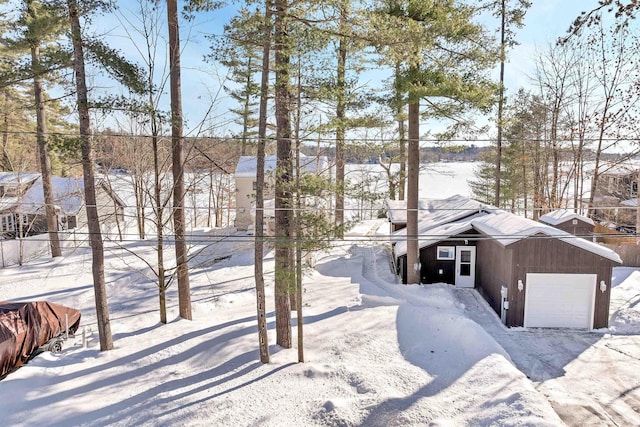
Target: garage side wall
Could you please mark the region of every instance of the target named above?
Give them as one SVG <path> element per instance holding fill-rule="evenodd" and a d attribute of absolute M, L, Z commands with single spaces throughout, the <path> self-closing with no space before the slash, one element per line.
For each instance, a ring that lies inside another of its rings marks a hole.
<path fill-rule="evenodd" d="M 523 291 L 510 290 L 510 301 L 512 296 L 517 300 L 516 304 L 511 304 L 507 319 L 507 326 L 524 326 L 524 302 L 527 289 L 526 278 L 527 273 L 595 274 L 597 278 L 593 329 L 608 327 L 610 293 L 613 261 L 553 238 L 535 237 L 525 239 L 508 246 L 513 251 L 513 283 L 521 279 L 524 285 Z M 604 293 L 600 291 L 599 285 L 603 280 L 607 287 Z"/>
<path fill-rule="evenodd" d="M 490 238 L 486 238 L 477 240 L 477 253 L 476 280 L 478 284 L 478 289 L 500 317 L 502 300 L 501 291 L 502 286 L 510 287 L 512 280 L 512 270 L 511 265 L 512 251 L 506 248 Z M 512 289 L 509 289 L 509 298 L 513 293 Z"/>

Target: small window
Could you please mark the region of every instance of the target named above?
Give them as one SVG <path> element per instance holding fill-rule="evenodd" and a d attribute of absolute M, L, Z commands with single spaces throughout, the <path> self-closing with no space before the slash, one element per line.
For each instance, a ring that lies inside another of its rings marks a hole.
<path fill-rule="evenodd" d="M 15 186 L 9 186 L 4 188 L 3 196 L 8 197 L 17 197 L 18 195 L 18 188 Z"/>
<path fill-rule="evenodd" d="M 446 246 L 438 246 L 437 249 L 437 260 L 454 260 L 455 258 L 455 249 L 454 247 Z"/>
<path fill-rule="evenodd" d="M 632 189 L 631 196 L 637 196 L 638 194 L 638 182 L 634 182 L 636 181 L 632 182 Z"/>
<path fill-rule="evenodd" d="M 12 213 L 11 215 L 6 215 L 2 216 L 1 223 L 2 221 L 2 231 L 11 232 L 15 231 L 15 218 Z"/>
<path fill-rule="evenodd" d="M 252 188 L 255 192 L 257 189 L 257 183 L 258 182 L 254 181 L 252 183 Z"/>

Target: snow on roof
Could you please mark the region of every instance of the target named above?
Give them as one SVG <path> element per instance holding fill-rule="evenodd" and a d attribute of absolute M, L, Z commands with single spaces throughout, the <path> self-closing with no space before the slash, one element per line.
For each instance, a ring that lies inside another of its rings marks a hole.
<path fill-rule="evenodd" d="M 419 199 L 418 204 L 418 220 L 429 222 L 432 224 L 437 223 L 450 222 L 471 215 L 484 209 L 486 206 L 479 202 L 460 195 L 455 195 L 444 199 Z M 387 215 L 391 223 L 407 223 L 407 201 L 387 200 Z"/>
<path fill-rule="evenodd" d="M 30 172 L 0 172 L 0 185 L 13 184 L 20 184 L 18 183 L 26 184 L 30 183 L 34 181 L 40 177 L 40 173 Z"/>
<path fill-rule="evenodd" d="M 540 234 L 557 238 L 562 241 L 616 262 L 622 263 L 620 256 L 615 252 L 601 245 L 572 235 L 549 225 L 538 222 L 504 211 L 493 208 L 489 208 L 468 217 L 428 216 L 421 220 L 418 225 L 419 247 L 422 248 L 452 237 L 465 231 L 474 229 L 492 238 L 504 246 L 512 244 L 525 238 Z M 393 233 L 392 238 L 401 239 L 396 245 L 395 250 L 396 256 L 406 255 L 406 228 Z M 463 196 L 455 196 L 458 203 Z"/>
<path fill-rule="evenodd" d="M 611 175 L 625 176 L 630 175 L 637 172 L 640 168 L 640 163 L 634 160 L 630 160 L 625 162 L 616 164 L 617 163 L 608 163 L 600 166 L 600 170 L 602 175 L 606 175 L 613 176 Z"/>
<path fill-rule="evenodd" d="M 623 200 L 625 201 L 620 202 L 621 205 L 627 207 L 636 207 L 638 206 L 638 202 L 637 198 L 632 198 L 634 199 Z"/>
<path fill-rule="evenodd" d="M 251 178 L 256 176 L 257 164 L 257 156 L 241 156 L 236 167 L 235 174 L 235 178 Z M 307 173 L 320 173 L 328 169 L 328 161 L 326 156 L 313 157 L 301 155 L 300 157 L 301 169 Z M 276 169 L 277 156 L 265 156 L 265 173 Z"/>
<path fill-rule="evenodd" d="M 462 233 L 473 229 L 472 224 L 473 220 L 479 217 L 486 215 L 486 213 L 476 213 L 475 215 L 453 222 L 437 224 L 428 228 L 428 223 L 420 221 L 418 235 L 420 236 L 419 241 L 419 248 L 424 248 Z M 406 255 L 407 251 L 406 228 L 394 233 L 394 237 L 403 234 L 402 239 L 395 245 L 395 252 L 396 256 Z"/>
<path fill-rule="evenodd" d="M 594 223 L 590 218 L 576 213 L 571 210 L 567 209 L 559 209 L 552 212 L 543 215 L 538 219 L 542 222 L 552 225 L 557 225 L 565 222 L 570 220 L 577 219 L 581 221 L 589 224 L 594 225 Z"/>
<path fill-rule="evenodd" d="M 504 246 L 510 245 L 523 239 L 538 234 L 542 234 L 559 239 L 564 242 L 580 248 L 616 262 L 622 263 L 620 256 L 615 252 L 603 246 L 585 239 L 574 236 L 566 232 L 545 224 L 521 217 L 511 213 L 503 211 L 497 211 L 490 215 L 487 215 L 473 221 L 473 228 L 486 235 L 490 236 Z"/>
<path fill-rule="evenodd" d="M 8 210 L 13 210 L 17 205 L 19 201 L 19 197 L 9 197 L 5 196 L 1 198 L 0 199 L 0 212 L 2 212 Z"/>
<path fill-rule="evenodd" d="M 54 197 L 54 202 L 60 209 L 61 213 L 76 215 L 84 203 L 84 183 L 82 178 L 70 178 L 53 176 L 52 181 Z M 44 205 L 44 196 L 42 184 L 42 179 L 39 177 L 25 194 L 22 199 L 22 213 L 41 213 Z"/>

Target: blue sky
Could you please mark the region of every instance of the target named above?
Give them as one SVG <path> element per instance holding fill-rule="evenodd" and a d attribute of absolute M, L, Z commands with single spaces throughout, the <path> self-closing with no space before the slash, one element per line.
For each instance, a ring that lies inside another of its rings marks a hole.
<path fill-rule="evenodd" d="M 517 30 L 517 38 L 520 44 L 509 53 L 505 74 L 506 85 L 509 92 L 514 93 L 519 87 L 527 86 L 530 82 L 529 76 L 532 72 L 536 50 L 542 50 L 551 43 L 555 43 L 558 37 L 565 35 L 570 25 L 581 12 L 597 6 L 597 0 L 532 0 L 532 5 L 525 17 L 523 29 Z"/>
<path fill-rule="evenodd" d="M 214 132 L 217 136 L 229 133 L 228 117 L 225 113 L 231 103 L 220 88 L 224 81 L 224 71 L 221 67 L 205 63 L 202 58 L 209 52 L 209 41 L 205 39 L 205 34 L 222 34 L 222 28 L 233 12 L 235 5 L 229 5 L 221 10 L 199 15 L 193 23 L 181 22 L 181 39 L 183 43 L 182 62 L 183 107 L 186 120 L 185 131 L 193 135 L 197 134 L 200 128 L 198 126 L 209 113 L 210 122 L 217 126 Z M 516 92 L 518 88 L 529 85 L 533 67 L 536 49 L 542 49 L 565 33 L 571 22 L 584 10 L 597 5 L 597 0 L 533 0 L 532 5 L 526 15 L 523 28 L 517 31 L 517 38 L 520 44 L 509 53 L 505 74 L 507 94 Z M 113 17 L 104 17 L 97 21 L 106 33 L 109 43 L 121 49 L 128 57 L 137 59 L 138 55 L 128 39 L 121 37 L 122 29 L 121 23 Z M 137 9 L 137 1 L 129 0 L 120 0 L 120 13 L 131 13 Z M 107 84 L 105 90 L 120 90 Z M 161 35 L 166 38 L 166 25 Z M 98 76 L 95 81 L 101 81 Z"/>

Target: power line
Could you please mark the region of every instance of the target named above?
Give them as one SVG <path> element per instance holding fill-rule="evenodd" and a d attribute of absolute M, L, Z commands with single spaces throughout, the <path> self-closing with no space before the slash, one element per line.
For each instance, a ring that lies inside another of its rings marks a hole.
<path fill-rule="evenodd" d="M 640 237 L 640 233 L 623 233 L 619 232 L 608 234 L 597 233 L 591 234 L 566 234 L 561 232 L 556 233 L 525 235 L 516 233 L 508 234 L 472 234 L 461 236 L 444 236 L 440 234 L 421 233 L 407 236 L 403 234 L 401 237 L 390 234 L 360 235 L 347 235 L 343 238 L 327 237 L 325 241 L 338 242 L 368 242 L 389 243 L 393 244 L 410 240 L 433 240 L 472 241 L 528 239 L 539 240 L 557 239 L 567 241 L 581 239 L 590 241 L 594 238 L 635 238 Z M 186 234 L 184 241 L 191 244 L 207 244 L 224 242 L 229 243 L 244 243 L 258 239 L 252 234 L 235 234 L 224 236 L 218 235 L 204 236 L 200 234 Z M 155 233 L 147 233 L 145 239 L 140 239 L 137 233 L 122 233 L 122 240 L 110 236 L 119 234 L 114 229 L 107 233 L 101 232 L 101 235 L 109 234 L 102 240 L 106 242 L 119 243 L 138 243 L 149 242 L 152 247 L 156 242 Z M 266 243 L 277 243 L 315 242 L 319 240 L 317 236 L 289 237 L 285 238 L 273 235 L 265 235 L 260 239 Z M 93 234 L 80 228 L 69 230 L 59 230 L 58 234 L 66 234 L 68 239 L 74 236 L 89 236 Z M 42 237 L 32 236 L 22 239 L 39 242 L 48 242 L 47 232 L 43 232 Z M 167 244 L 177 241 L 172 235 L 165 235 L 163 239 Z M 5 239 L 0 242 L 12 242 L 20 239 Z"/>
<path fill-rule="evenodd" d="M 476 142 L 487 143 L 495 142 L 496 138 L 489 137 L 475 138 L 448 138 L 444 139 L 432 137 L 434 138 L 419 138 L 417 142 L 444 143 L 448 142 L 461 143 L 468 143 L 472 144 Z M 280 138 L 274 135 L 263 138 L 268 141 L 275 142 L 278 140 L 297 141 L 302 141 L 312 143 L 332 143 L 336 141 L 335 137 Z M 585 137 L 580 140 L 584 142 L 617 142 L 621 143 L 632 142 L 640 142 L 640 137 L 634 136 L 624 137 Z M 153 138 L 155 135 L 147 134 L 142 134 L 130 135 L 119 133 L 100 132 L 90 135 L 94 139 L 102 137 L 123 138 L 137 139 L 138 138 Z M 187 140 L 218 140 L 224 142 L 242 139 L 238 137 L 228 136 L 183 136 L 182 139 Z M 343 139 L 347 142 L 393 142 L 397 139 L 374 137 L 353 137 Z M 555 140 L 548 138 L 514 138 L 513 141 L 538 142 L 547 142 L 552 141 L 561 142 L 578 142 L 578 139 L 568 138 L 559 138 Z M 22 131 L 12 130 L 2 130 L 0 133 L 12 135 L 23 135 L 36 136 L 38 132 L 27 130 Z M 54 132 L 43 133 L 47 136 L 70 137 L 78 137 L 79 133 L 63 132 Z M 157 138 L 169 141 L 172 137 L 169 135 L 158 135 Z M 248 137 L 248 141 L 257 141 L 258 137 Z"/>

